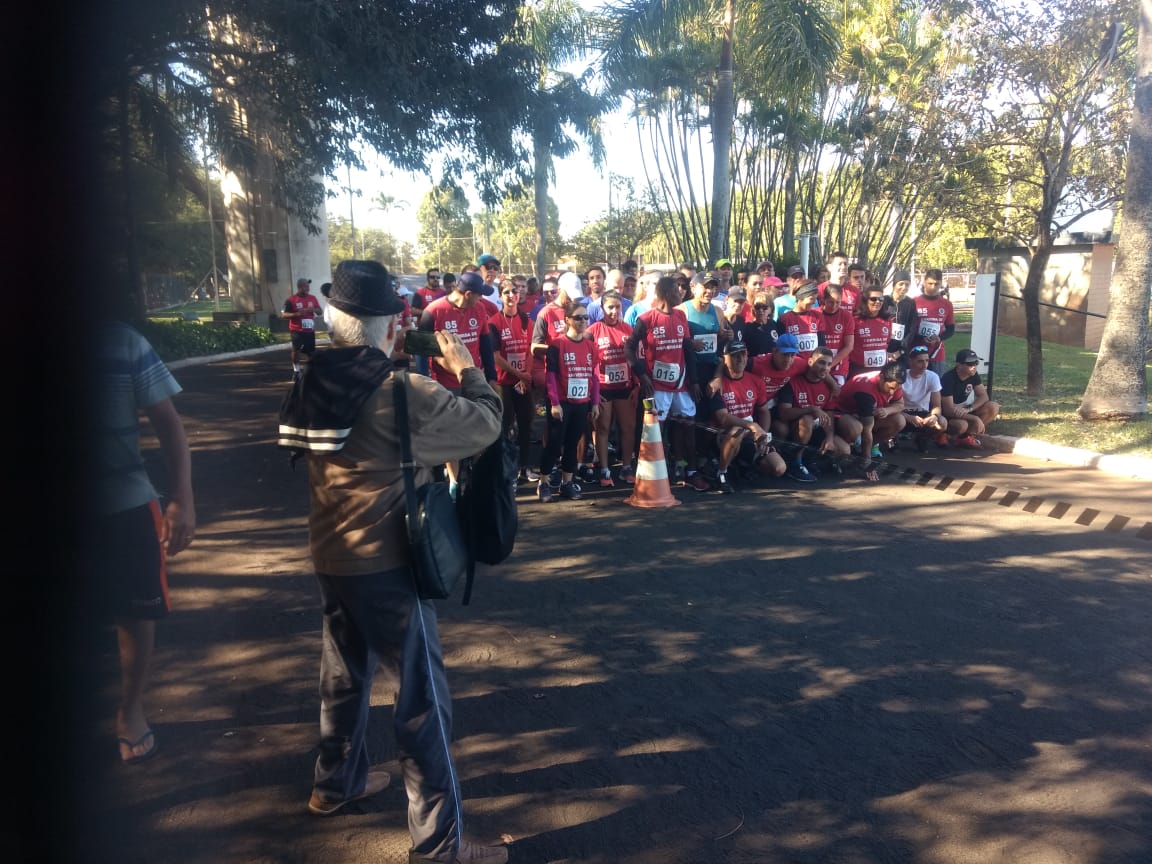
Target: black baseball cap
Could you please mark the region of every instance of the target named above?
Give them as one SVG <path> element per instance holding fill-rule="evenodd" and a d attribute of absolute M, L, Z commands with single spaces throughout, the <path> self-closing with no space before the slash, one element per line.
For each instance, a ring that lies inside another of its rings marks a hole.
<path fill-rule="evenodd" d="M 975 351 L 969 348 L 959 350 L 956 355 L 956 364 L 967 364 L 980 362 L 982 360 Z"/>

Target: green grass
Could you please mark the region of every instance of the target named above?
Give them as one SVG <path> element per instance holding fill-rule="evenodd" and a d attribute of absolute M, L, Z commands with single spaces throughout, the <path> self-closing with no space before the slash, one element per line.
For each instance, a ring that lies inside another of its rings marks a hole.
<path fill-rule="evenodd" d="M 1096 354 L 1075 347 L 1055 344 L 1044 345 L 1045 395 L 1039 399 L 1026 396 L 1026 341 L 1021 338 L 998 334 L 996 338 L 991 393 L 993 399 L 1001 404 L 1001 416 L 989 429 L 989 433 L 1031 438 L 1106 454 L 1122 454 L 1152 457 L 1152 419 L 1123 423 L 1086 422 L 1079 419 L 1076 412 L 1094 366 Z M 948 343 L 950 359 L 961 348 L 970 346 L 970 332 L 957 332 Z M 1152 366 L 1148 366 L 1148 380 L 1152 380 Z"/>

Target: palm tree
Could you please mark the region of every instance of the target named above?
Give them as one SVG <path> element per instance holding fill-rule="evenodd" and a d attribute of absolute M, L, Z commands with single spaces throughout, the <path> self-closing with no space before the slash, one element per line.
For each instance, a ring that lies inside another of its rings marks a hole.
<path fill-rule="evenodd" d="M 599 165 L 603 159 L 603 147 L 600 132 L 600 118 L 607 106 L 605 99 L 591 90 L 591 70 L 576 75 L 559 67 L 579 61 L 589 50 L 589 17 L 576 0 L 531 0 L 522 6 L 518 29 L 511 39 L 528 49 L 529 59 L 535 74 L 535 87 L 527 116 L 533 151 L 532 185 L 534 197 L 536 240 L 535 258 L 536 272 L 541 275 L 546 269 L 545 250 L 547 236 L 548 186 L 555 176 L 554 160 L 571 154 L 577 147 L 577 135 L 589 144 L 594 164 Z"/>
<path fill-rule="evenodd" d="M 1152 280 L 1152 29 L 1152 0 L 1141 0 L 1137 49 L 1138 65 L 1125 180 L 1123 222 L 1118 245 L 1116 269 L 1110 285 L 1108 314 L 1096 363 L 1078 411 L 1085 420 L 1128 420 L 1146 417 L 1148 413 L 1146 366 L 1149 341 L 1149 285 Z"/>
<path fill-rule="evenodd" d="M 830 18 L 819 3 L 800 0 L 622 0 L 608 8 L 603 42 L 605 74 L 615 93 L 631 95 L 637 102 L 656 100 L 681 101 L 683 92 L 703 92 L 712 139 L 712 179 L 708 234 L 708 259 L 727 257 L 732 195 L 732 132 L 739 100 L 761 93 L 774 93 L 779 99 L 803 95 L 821 82 L 838 54 L 838 40 Z M 699 60 L 703 54 L 712 62 L 713 76 L 703 81 L 692 68 L 692 60 Z M 666 60 L 674 56 L 683 59 L 679 76 Z M 686 57 L 684 44 L 701 46 Z M 736 32 L 747 35 L 736 41 Z"/>

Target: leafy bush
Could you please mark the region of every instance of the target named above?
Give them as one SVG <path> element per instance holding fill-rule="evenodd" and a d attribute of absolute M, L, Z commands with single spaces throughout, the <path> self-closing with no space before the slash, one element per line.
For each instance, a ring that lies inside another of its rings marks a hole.
<path fill-rule="evenodd" d="M 278 341 L 268 328 L 234 323 L 216 324 L 173 320 L 149 319 L 140 329 L 162 359 L 168 362 L 192 357 L 228 353 L 266 346 Z"/>

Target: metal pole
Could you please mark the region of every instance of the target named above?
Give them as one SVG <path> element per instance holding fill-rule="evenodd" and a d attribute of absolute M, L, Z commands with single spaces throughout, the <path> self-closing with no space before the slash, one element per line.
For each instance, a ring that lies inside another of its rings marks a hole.
<path fill-rule="evenodd" d="M 217 266 L 215 236 L 215 231 L 212 206 L 212 190 L 209 171 L 208 144 L 206 137 L 204 151 L 204 164 L 208 223 L 209 227 L 211 264 L 210 277 L 213 288 L 215 310 L 219 312 L 220 306 L 219 287 L 217 277 Z"/>
<path fill-rule="evenodd" d="M 985 385 L 987 393 L 991 398 L 995 364 L 994 361 L 997 338 L 998 314 L 1001 283 L 1001 275 L 998 271 L 995 275 L 993 293 L 995 298 L 991 318 L 991 330 L 987 360 L 988 366 L 987 379 Z"/>

